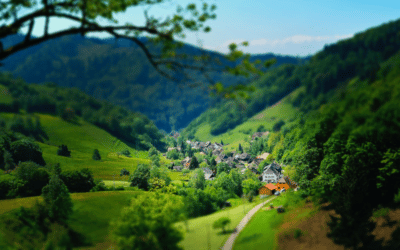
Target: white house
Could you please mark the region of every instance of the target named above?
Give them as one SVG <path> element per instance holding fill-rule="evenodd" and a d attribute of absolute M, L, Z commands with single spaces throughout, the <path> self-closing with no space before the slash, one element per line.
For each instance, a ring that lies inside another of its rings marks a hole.
<path fill-rule="evenodd" d="M 275 162 L 265 167 L 262 174 L 262 182 L 269 183 L 276 183 L 282 177 L 281 170 L 280 166 L 276 163 Z"/>

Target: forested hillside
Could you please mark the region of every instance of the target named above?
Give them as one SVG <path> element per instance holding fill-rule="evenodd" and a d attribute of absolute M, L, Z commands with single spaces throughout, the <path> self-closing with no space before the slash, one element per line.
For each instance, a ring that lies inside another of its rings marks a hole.
<path fill-rule="evenodd" d="M 367 79 L 373 81 L 380 68 L 380 64 L 395 54 L 400 48 L 400 21 L 395 21 L 366 31 L 355 35 L 353 38 L 341 41 L 336 44 L 327 46 L 303 65 L 283 65 L 272 71 L 268 72 L 258 81 L 251 83 L 257 91 L 240 100 L 229 100 L 223 101 L 203 114 L 191 123 L 186 129 L 186 135 L 191 135 L 204 124 L 208 123 L 212 126 L 211 135 L 217 135 L 223 133 L 243 122 L 266 107 L 273 105 L 296 88 L 303 87 L 301 93 L 293 100 L 292 104 L 305 112 L 316 109 L 327 102 L 333 90 L 345 86 L 350 79 L 357 76 L 362 80 Z"/>
<path fill-rule="evenodd" d="M 208 108 L 210 100 L 208 89 L 206 84 L 198 88 L 190 87 L 190 83 L 178 84 L 160 75 L 150 64 L 142 51 L 130 41 L 124 40 L 86 38 L 76 35 L 52 40 L 20 52 L 4 60 L 2 70 L 9 71 L 16 77 L 22 77 L 27 83 L 39 83 L 52 82 L 64 87 L 75 87 L 94 97 L 99 98 L 124 107 L 136 112 L 141 112 L 154 121 L 158 128 L 168 131 L 184 127 Z M 285 63 L 296 64 L 302 62 L 301 58 L 267 54 L 253 56 L 252 60 L 265 60 L 273 58 L 277 59 L 276 66 Z M 240 82 L 246 83 L 245 79 L 221 73 L 210 73 L 214 81 L 220 81 L 227 85 Z M 22 36 L 15 35 L 2 40 L 5 48 L 21 39 Z M 187 45 L 181 51 L 193 55 L 203 53 L 201 49 Z M 206 52 L 219 59 L 224 60 L 222 55 L 210 52 Z"/>
<path fill-rule="evenodd" d="M 208 111 L 189 126 L 186 132 L 189 135 L 205 124 L 212 126 L 211 133 L 219 134 L 243 121 L 238 119 L 231 123 L 229 127 L 222 122 L 222 118 L 254 114 L 258 103 L 260 108 L 270 105 L 288 92 L 296 88 L 295 95 L 285 99 L 298 109 L 298 114 L 269 134 L 262 148 L 271 154 L 268 161 L 276 161 L 286 166 L 285 170 L 300 186 L 304 197 L 311 196 L 317 202 L 329 202 L 329 208 L 334 209 L 338 216 L 333 216 L 329 224 L 329 236 L 337 243 L 352 249 L 398 249 L 398 227 L 385 246 L 372 233 L 376 223 L 371 216 L 400 206 L 400 51 L 400 21 L 396 21 L 359 33 L 352 38 L 327 47 L 321 52 L 312 57 L 307 64 L 299 66 L 282 66 L 276 71 L 268 72 L 262 80 L 253 84 L 259 90 L 248 99 L 243 101 L 243 109 L 228 108 L 228 104 L 240 105 L 231 101 L 220 104 L 224 114 L 216 108 Z"/>
<path fill-rule="evenodd" d="M 49 114 L 60 117 L 66 121 L 73 123 L 77 121 L 79 117 L 105 130 L 135 148 L 149 149 L 150 147 L 154 146 L 162 150 L 165 145 L 161 140 L 163 136 L 153 122 L 142 114 L 133 112 L 105 101 L 98 100 L 85 94 L 76 88 L 63 88 L 53 84 L 40 85 L 34 84 L 27 85 L 23 80 L 19 79 L 18 80 L 7 74 L 0 74 L 0 97 L 3 101 L 0 104 L 0 108 L 1 112 L 8 112 L 16 115 L 11 124 L 7 124 L 10 129 L 28 136 L 32 135 L 37 140 L 42 140 L 40 134 L 35 132 L 32 119 L 24 125 L 24 121 L 18 118 L 19 113 L 27 114 L 40 113 Z"/>

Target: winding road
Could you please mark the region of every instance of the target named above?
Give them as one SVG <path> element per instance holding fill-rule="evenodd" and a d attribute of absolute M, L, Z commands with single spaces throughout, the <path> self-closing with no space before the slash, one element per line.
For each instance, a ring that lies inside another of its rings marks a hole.
<path fill-rule="evenodd" d="M 233 232 L 224 245 L 221 249 L 224 250 L 232 250 L 233 245 L 236 239 L 236 238 L 242 230 L 250 220 L 255 213 L 262 207 L 267 203 L 271 201 L 277 197 L 274 197 L 267 200 L 256 206 L 247 213 L 236 228 L 237 228 L 236 232 Z"/>

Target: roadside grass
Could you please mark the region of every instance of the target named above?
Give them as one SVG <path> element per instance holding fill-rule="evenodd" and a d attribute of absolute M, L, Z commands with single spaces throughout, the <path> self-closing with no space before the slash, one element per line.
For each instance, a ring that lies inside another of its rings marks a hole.
<path fill-rule="evenodd" d="M 8 88 L 3 85 L 0 85 L 0 104 L 11 104 L 13 100 L 13 99 L 9 92 L 8 93 Z"/>
<path fill-rule="evenodd" d="M 234 151 L 238 148 L 239 143 L 243 146 L 249 146 L 249 142 L 253 133 L 256 132 L 258 127 L 262 125 L 264 127 L 263 131 L 272 131 L 273 126 L 277 121 L 282 120 L 287 123 L 299 115 L 298 111 L 290 102 L 291 98 L 296 97 L 301 89 L 297 89 L 274 105 L 266 108 L 249 119 L 245 122 L 235 127 L 235 128 L 220 135 L 216 136 L 210 135 L 211 128 L 210 124 L 206 123 L 201 124 L 195 134 L 195 137 L 202 141 L 221 142 L 221 139 L 226 144 L 230 144 L 224 146 L 224 150 L 229 152 Z"/>
<path fill-rule="evenodd" d="M 278 214 L 276 209 L 265 210 L 263 207 L 253 216 L 251 220 L 241 232 L 235 241 L 233 249 L 235 250 L 248 249 L 276 249 L 277 245 L 277 238 L 276 236 L 280 230 L 280 226 L 286 221 L 286 216 L 295 208 L 304 205 L 304 200 L 301 199 L 297 193 L 291 192 L 286 192 L 279 196 L 272 202 L 274 207 L 282 205 L 286 211 L 282 214 Z M 290 219 L 299 219 L 310 214 L 306 212 L 299 217 L 293 218 Z M 267 204 L 264 208 L 268 208 L 271 204 Z"/>
<path fill-rule="evenodd" d="M 175 225 L 183 231 L 184 231 L 184 238 L 179 245 L 186 249 L 195 250 L 214 249 L 218 249 L 223 246 L 225 242 L 229 237 L 232 231 L 239 223 L 243 219 L 244 215 L 260 202 L 259 198 L 251 203 L 245 202 L 241 199 L 230 199 L 232 207 L 221 210 L 209 215 L 188 220 L 188 227 L 189 231 L 186 231 L 185 223 L 180 222 Z M 227 217 L 231 219 L 231 223 L 226 228 L 227 234 L 222 234 L 220 229 L 212 229 L 212 223 L 222 217 Z"/>

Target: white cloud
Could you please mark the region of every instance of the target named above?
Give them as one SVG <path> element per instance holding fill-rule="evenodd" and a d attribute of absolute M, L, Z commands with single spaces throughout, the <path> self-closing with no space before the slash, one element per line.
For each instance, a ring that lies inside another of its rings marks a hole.
<path fill-rule="evenodd" d="M 268 40 L 270 39 L 263 39 L 253 40 L 249 42 L 250 47 L 251 46 L 262 46 L 266 45 L 273 46 L 289 44 L 298 44 L 316 42 L 321 42 L 325 41 L 328 42 L 343 39 L 352 37 L 354 35 L 350 34 L 352 35 L 346 35 L 324 36 L 316 36 L 300 35 L 296 35 L 282 39 Z"/>
<path fill-rule="evenodd" d="M 353 37 L 353 34 L 348 34 L 344 35 L 320 36 L 296 35 L 288 37 L 281 39 L 267 39 L 263 38 L 249 41 L 249 47 L 244 50 L 253 53 L 259 53 L 265 51 L 265 52 L 269 51 L 273 52 L 286 54 L 287 49 L 290 49 L 291 53 L 294 51 L 299 51 L 295 53 L 304 54 L 308 54 L 313 53 L 320 49 L 323 44 L 328 44 L 336 42 L 340 40 Z M 243 39 L 235 39 L 226 41 L 219 45 L 215 46 L 210 46 L 205 45 L 203 48 L 224 53 L 226 53 L 230 50 L 228 48 L 229 44 L 234 43 L 239 44 L 247 40 Z M 310 46 L 315 51 L 309 51 Z"/>

